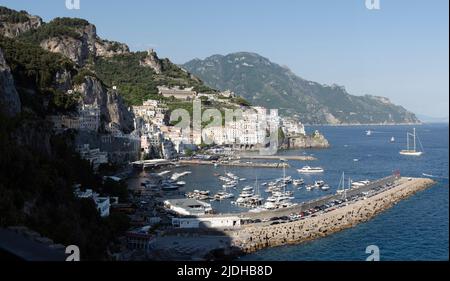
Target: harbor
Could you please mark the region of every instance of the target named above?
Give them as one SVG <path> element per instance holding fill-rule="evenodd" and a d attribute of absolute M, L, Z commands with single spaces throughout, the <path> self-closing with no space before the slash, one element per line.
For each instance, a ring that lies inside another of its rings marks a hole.
<path fill-rule="evenodd" d="M 151 242 L 152 253 L 156 254 L 150 257 L 163 260 L 165 251 L 171 258 L 176 252 L 187 259 L 207 259 L 226 258 L 226 256 L 237 256 L 254 252 L 264 248 L 292 244 L 296 244 L 327 236 L 339 231 L 355 226 L 370 219 L 404 199 L 433 185 L 434 180 L 423 178 L 412 178 L 392 176 L 379 180 L 364 188 L 357 188 L 345 199 L 341 196 L 332 196 L 305 203 L 294 207 L 281 210 L 261 212 L 257 214 L 248 212 L 236 214 L 241 220 L 240 226 L 233 230 L 231 226 L 220 230 L 213 231 L 207 228 L 189 229 L 179 229 L 171 234 L 170 231 L 166 236 Z M 178 246 L 199 236 L 208 238 L 209 243 L 196 246 L 192 244 L 183 248 Z M 230 216 L 225 214 L 204 216 L 203 219 L 218 218 L 222 219 Z M 202 256 L 188 256 L 200 253 Z"/>
<path fill-rule="evenodd" d="M 286 221 L 275 224 L 253 224 L 248 227 L 243 227 L 240 230 L 230 234 L 233 238 L 233 245 L 237 247 L 246 253 L 253 252 L 263 248 L 303 242 L 326 236 L 369 220 L 381 212 L 391 207 L 400 201 L 416 193 L 429 187 L 434 184 L 433 180 L 422 178 L 400 178 L 393 182 L 393 186 L 379 192 L 375 192 L 372 196 L 357 197 L 341 207 L 332 207 L 314 212 L 316 215 L 310 215 L 306 218 L 293 221 Z"/>
<path fill-rule="evenodd" d="M 317 159 L 309 164 L 294 160 L 278 161 L 286 156 L 304 155 L 302 151 L 281 151 L 271 163 L 288 163 L 289 167 L 278 169 L 268 169 L 256 167 L 239 167 L 235 166 L 176 164 L 144 172 L 137 178 L 138 183 L 129 182 L 134 187 L 145 179 L 152 181 L 158 178 L 162 183 L 172 185 L 180 181 L 184 184 L 172 189 L 144 188 L 144 196 L 136 197 L 135 202 L 147 201 L 157 212 L 152 215 L 162 218 L 157 232 L 148 242 L 149 249 L 143 259 L 185 259 L 204 260 L 243 257 L 258 255 L 264 249 L 289 244 L 293 245 L 325 236 L 367 221 L 412 194 L 434 184 L 433 180 L 421 178 L 423 170 L 405 170 L 400 163 L 409 161 L 398 152 L 407 140 L 383 145 L 383 149 L 388 150 L 393 160 L 387 162 L 381 157 L 387 153 L 374 146 L 375 135 L 366 139 L 367 145 L 356 149 L 351 140 L 346 139 L 335 145 L 332 151 L 309 150 L 309 155 Z M 407 176 L 400 177 L 397 171 L 397 166 Z M 390 133 L 398 139 L 403 140 L 398 134 Z M 171 176 L 183 174 L 174 180 Z M 203 237 L 197 244 L 196 237 Z M 378 161 L 382 161 L 385 165 L 378 165 Z M 389 143 L 389 138 L 381 140 Z M 337 215 L 330 218 L 330 213 Z M 429 157 L 429 153 L 421 157 Z M 343 211 L 344 217 L 339 216 Z"/>

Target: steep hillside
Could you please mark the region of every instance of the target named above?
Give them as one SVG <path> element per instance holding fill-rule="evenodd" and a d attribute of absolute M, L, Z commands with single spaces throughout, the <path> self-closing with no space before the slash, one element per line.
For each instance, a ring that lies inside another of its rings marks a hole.
<path fill-rule="evenodd" d="M 396 123 L 414 123 L 419 122 L 415 115 L 402 107 L 393 104 L 386 98 L 374 96 L 356 96 L 348 94 L 344 87 L 335 85 L 328 86 L 300 78 L 287 68 L 279 65 L 255 53 L 240 52 L 227 55 L 213 55 L 203 60 L 195 59 L 185 63 L 182 67 L 199 77 L 208 85 L 221 90 L 230 89 L 247 99 L 252 103 L 270 108 L 279 108 L 283 114 L 298 114 L 304 123 L 319 124 L 323 123 L 334 124 L 348 123 L 352 124 L 381 123 L 391 124 Z"/>
<path fill-rule="evenodd" d="M 176 85 L 184 87 L 193 87 L 197 91 L 205 93 L 211 93 L 216 91 L 204 85 L 202 81 L 174 64 L 168 58 L 160 59 L 152 49 L 147 52 L 137 52 L 118 55 L 111 57 L 97 57 L 91 68 L 93 72 L 109 86 L 117 86 L 127 103 L 131 105 L 140 105 L 144 100 L 152 98 L 159 99 L 157 87 L 163 85 L 172 86 Z"/>

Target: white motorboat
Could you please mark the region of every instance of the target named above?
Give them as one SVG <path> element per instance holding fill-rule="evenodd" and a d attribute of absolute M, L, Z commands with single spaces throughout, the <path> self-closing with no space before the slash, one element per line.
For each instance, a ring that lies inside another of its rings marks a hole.
<path fill-rule="evenodd" d="M 222 176 L 217 177 L 220 179 L 218 180 L 224 181 L 226 181 L 224 182 L 231 180 L 229 178 Z"/>
<path fill-rule="evenodd" d="M 214 195 L 214 199 L 218 200 L 229 199 L 234 197 L 234 194 L 225 192 L 218 192 L 218 193 Z"/>
<path fill-rule="evenodd" d="M 320 188 L 324 186 L 325 184 L 326 183 L 322 180 L 317 180 L 314 182 L 314 186 Z"/>
<path fill-rule="evenodd" d="M 324 172 L 323 168 L 319 167 L 315 167 L 305 166 L 303 167 L 302 168 L 297 170 L 299 173 L 320 173 Z"/>
<path fill-rule="evenodd" d="M 304 180 L 302 179 L 294 179 L 293 182 L 294 185 L 300 185 L 304 184 Z"/>
<path fill-rule="evenodd" d="M 321 187 L 322 190 L 326 190 L 330 189 L 330 186 L 327 184 L 326 184 L 322 186 Z"/>
<path fill-rule="evenodd" d="M 263 208 L 268 210 L 275 209 L 277 208 L 277 204 L 273 202 L 267 201 L 262 205 L 262 209 Z"/>
<path fill-rule="evenodd" d="M 288 177 L 284 177 L 281 181 L 286 184 L 291 183 L 293 181 L 291 176 L 286 176 Z"/>
<path fill-rule="evenodd" d="M 362 180 L 364 181 L 360 181 L 352 182 L 351 184 L 352 188 L 365 186 L 366 185 L 370 183 L 370 181 L 366 180 Z"/>
<path fill-rule="evenodd" d="M 227 176 L 232 179 L 237 180 L 239 179 L 239 177 L 235 175 L 234 174 L 229 172 L 230 173 L 226 173 Z"/>
<path fill-rule="evenodd" d="M 227 188 L 232 188 L 236 187 L 236 184 L 232 183 L 226 183 L 228 184 L 223 184 L 222 187 L 226 189 Z"/>

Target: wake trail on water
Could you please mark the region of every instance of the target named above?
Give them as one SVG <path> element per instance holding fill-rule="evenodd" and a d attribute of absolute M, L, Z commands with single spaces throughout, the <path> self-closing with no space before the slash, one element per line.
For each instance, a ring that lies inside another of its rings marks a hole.
<path fill-rule="evenodd" d="M 427 177 L 434 178 L 447 179 L 447 180 L 450 178 L 446 177 L 438 176 L 425 173 L 422 173 L 422 175 Z"/>

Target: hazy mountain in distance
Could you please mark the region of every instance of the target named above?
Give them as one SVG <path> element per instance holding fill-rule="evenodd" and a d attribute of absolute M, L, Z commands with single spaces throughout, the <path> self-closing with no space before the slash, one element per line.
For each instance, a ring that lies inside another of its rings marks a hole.
<path fill-rule="evenodd" d="M 368 95 L 360 96 L 350 95 L 343 86 L 333 85 L 325 85 L 315 82 L 306 80 L 296 75 L 287 67 L 279 65 L 255 53 L 241 52 L 224 55 L 213 55 L 203 60 L 194 59 L 181 66 L 201 79 L 209 86 L 222 90 L 229 89 L 242 96 L 255 105 L 260 105 L 269 108 L 279 108 L 281 113 L 287 115 L 297 114 L 304 123 L 315 124 L 381 124 L 420 123 L 419 119 L 412 113 L 400 106 L 391 103 L 388 98 Z"/>

